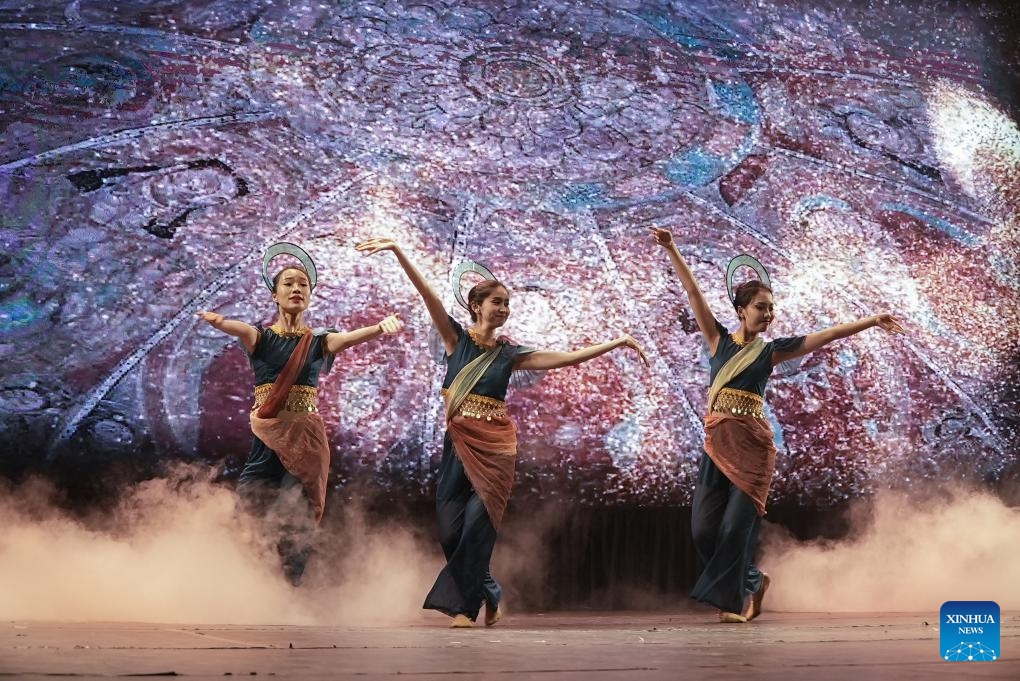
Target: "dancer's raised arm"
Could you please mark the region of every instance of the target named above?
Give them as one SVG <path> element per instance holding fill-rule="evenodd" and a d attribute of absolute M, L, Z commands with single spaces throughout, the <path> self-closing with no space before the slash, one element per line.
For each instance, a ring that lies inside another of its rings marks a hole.
<path fill-rule="evenodd" d="M 371 255 L 384 251 L 392 251 L 409 279 L 421 296 L 432 320 L 443 341 L 447 354 L 452 353 L 457 343 L 458 335 L 449 318 L 441 299 L 420 272 L 402 251 L 397 243 L 391 239 L 375 237 L 356 245 L 356 249 L 366 255 Z"/>
<path fill-rule="evenodd" d="M 716 320 L 692 271 L 677 248 L 670 230 L 653 226 L 651 230 L 655 241 L 667 251 L 678 277 L 688 296 L 697 324 L 709 346 L 710 352 L 714 355 L 720 336 L 719 332 L 716 326 Z"/>
<path fill-rule="evenodd" d="M 258 340 L 258 330 L 254 327 L 246 323 L 237 320 L 227 319 L 221 314 L 202 310 L 197 312 L 198 316 L 215 328 L 229 335 L 239 338 L 242 344 L 250 355 L 253 351 Z"/>
<path fill-rule="evenodd" d="M 570 352 L 546 351 L 537 351 L 519 355 L 514 366 L 514 370 L 547 370 L 576 365 L 598 357 L 620 347 L 628 347 L 634 349 L 647 367 L 649 363 L 641 346 L 630 335 L 623 335 L 612 341 L 587 347 Z"/>
<path fill-rule="evenodd" d="M 802 344 L 796 350 L 784 352 L 777 349 L 773 354 L 773 366 L 781 363 L 813 352 L 836 340 L 846 338 L 865 330 L 876 326 L 889 333 L 896 334 L 905 334 L 904 330 L 898 321 L 890 314 L 882 314 L 863 318 L 854 322 L 837 325 L 805 336 Z"/>

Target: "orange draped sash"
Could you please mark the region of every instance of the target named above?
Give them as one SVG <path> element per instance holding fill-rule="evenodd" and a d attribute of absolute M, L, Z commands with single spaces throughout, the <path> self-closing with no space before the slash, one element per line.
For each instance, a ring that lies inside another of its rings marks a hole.
<path fill-rule="evenodd" d="M 267 399 L 260 408 L 251 412 L 250 417 L 252 433 L 277 454 L 287 471 L 299 479 L 315 511 L 316 522 L 320 521 L 324 511 L 327 482 L 330 462 L 330 451 L 323 421 L 317 413 L 281 411 L 294 384 L 307 359 L 314 337 L 309 330 L 301 338 L 274 384 Z"/>
<path fill-rule="evenodd" d="M 493 416 L 485 419 L 466 417 L 460 413 L 460 408 L 470 392 L 495 360 L 501 350 L 501 345 L 497 345 L 461 368 L 448 389 L 445 396 L 447 428 L 455 451 L 462 463 L 469 481 L 485 507 L 494 528 L 498 531 L 511 493 L 514 477 L 517 449 L 516 429 L 512 421 L 505 417 Z"/>
<path fill-rule="evenodd" d="M 457 414 L 448 420 L 447 429 L 456 452 L 464 467 L 465 473 L 486 509 L 494 528 L 498 531 L 511 493 L 514 479 L 517 449 L 516 428 L 509 418 L 494 417 L 490 420 L 467 417 Z"/>
<path fill-rule="evenodd" d="M 712 461 L 727 478 L 753 501 L 760 516 L 766 514 L 765 507 L 773 476 L 777 452 L 774 443 L 774 435 L 768 420 L 746 416 L 736 416 L 719 413 L 711 413 L 705 417 L 705 449 Z"/>

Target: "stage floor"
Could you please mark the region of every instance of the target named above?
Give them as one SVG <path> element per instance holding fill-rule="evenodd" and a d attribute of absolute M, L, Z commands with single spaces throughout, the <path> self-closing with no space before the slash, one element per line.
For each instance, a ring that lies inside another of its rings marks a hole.
<path fill-rule="evenodd" d="M 570 613 L 513 615 L 493 627 L 451 631 L 439 616 L 411 625 L 385 628 L 104 623 L 4 622 L 0 661 L 0 678 L 71 676 L 77 679 L 152 676 L 182 676 L 193 679 L 272 676 L 283 679 L 450 678 L 554 679 L 558 681 L 625 679 L 772 679 L 812 681 L 910 679 L 1020 679 L 1020 613 L 1003 613 L 1001 627 L 1002 658 L 996 662 L 973 663 L 945 662 L 939 658 L 938 614 L 836 614 L 768 613 L 747 625 L 724 625 L 712 621 L 709 611 L 674 613 Z"/>

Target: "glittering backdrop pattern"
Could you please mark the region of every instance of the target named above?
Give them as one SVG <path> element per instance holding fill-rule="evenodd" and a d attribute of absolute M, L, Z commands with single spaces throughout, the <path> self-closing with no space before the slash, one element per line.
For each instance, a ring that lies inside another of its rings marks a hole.
<path fill-rule="evenodd" d="M 649 370 L 625 352 L 551 374 L 509 398 L 522 434 L 518 485 L 544 498 L 573 498 L 595 504 L 655 505 L 688 503 L 698 456 L 708 371 L 706 352 L 678 283 L 648 235 L 648 225 L 670 226 L 722 322 L 734 325 L 722 278 L 728 258 L 740 252 L 754 253 L 772 272 L 779 312 L 774 336 L 799 334 L 882 310 L 899 314 L 910 334 L 893 340 L 874 329 L 823 351 L 771 382 L 768 411 L 781 451 L 774 500 L 826 504 L 915 479 L 994 480 L 1015 470 L 1020 402 L 1018 359 L 1020 140 L 1010 86 L 1018 65 L 1011 3 L 663 2 L 178 2 L 0 2 L 0 449 L 0 472 L 42 471 L 68 461 L 97 470 L 119 460 L 225 462 L 226 475 L 235 475 L 249 448 L 250 370 L 237 343 L 196 321 L 195 310 L 208 309 L 251 322 L 269 322 L 274 311 L 258 272 L 264 247 L 283 238 L 307 247 L 321 272 L 310 318 L 315 325 L 355 328 L 398 310 L 409 323 L 405 334 L 347 351 L 321 388 L 320 405 L 331 436 L 337 485 L 361 478 L 397 494 L 424 494 L 441 444 L 441 367 L 430 358 L 427 317 L 392 257 L 362 258 L 351 246 L 372 234 L 396 237 L 455 309 L 447 279 L 464 257 L 484 263 L 511 287 L 513 313 L 505 331 L 523 344 L 565 350 L 631 332 L 650 352 Z"/>

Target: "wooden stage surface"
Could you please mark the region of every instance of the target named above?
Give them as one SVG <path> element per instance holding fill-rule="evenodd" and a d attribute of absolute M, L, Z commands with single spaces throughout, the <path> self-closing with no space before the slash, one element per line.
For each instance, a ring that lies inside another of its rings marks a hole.
<path fill-rule="evenodd" d="M 1001 626 L 1002 659 L 992 662 L 946 662 L 939 657 L 938 613 L 766 613 L 749 625 L 720 625 L 708 611 L 676 612 L 551 613 L 510 615 L 493 628 L 447 629 L 444 617 L 427 613 L 420 621 L 388 627 L 346 627 L 254 625 L 212 625 L 76 622 L 4 622 L 0 644 L 0 679 L 63 677 L 94 679 L 117 677 L 178 676 L 190 679 L 263 678 L 296 679 L 546 679 L 558 681 L 626 679 L 731 679 L 799 681 L 938 679 L 1020 679 L 1020 613 L 1003 612 Z"/>

